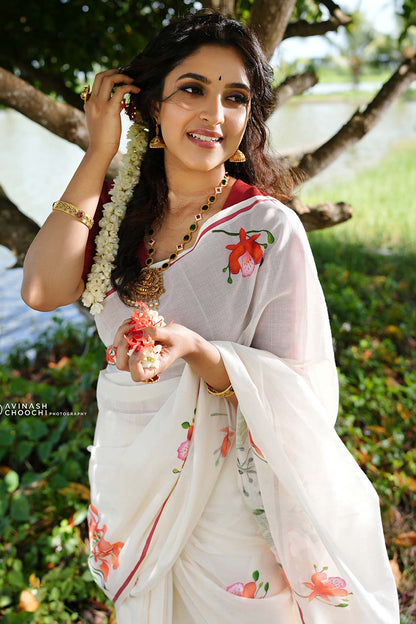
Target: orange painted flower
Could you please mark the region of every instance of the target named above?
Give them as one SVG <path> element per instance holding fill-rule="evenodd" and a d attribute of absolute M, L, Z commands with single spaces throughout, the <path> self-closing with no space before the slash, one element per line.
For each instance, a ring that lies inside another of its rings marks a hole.
<path fill-rule="evenodd" d="M 249 435 L 249 438 L 251 445 L 259 456 L 264 459 L 264 456 L 262 452 L 259 448 L 254 442 L 250 431 L 248 431 Z"/>
<path fill-rule="evenodd" d="M 119 555 L 124 545 L 123 541 L 112 544 L 104 539 L 107 528 L 106 524 L 99 528 L 99 515 L 97 510 L 91 503 L 88 516 L 89 535 L 91 552 L 96 562 L 99 561 L 99 567 L 103 574 L 105 582 L 107 580 L 110 568 L 117 569 L 119 565 Z"/>
<path fill-rule="evenodd" d="M 225 246 L 231 251 L 229 259 L 229 266 L 231 274 L 237 274 L 241 271 L 243 277 L 249 276 L 253 273 L 255 266 L 261 262 L 263 255 L 263 249 L 255 240 L 260 237 L 261 233 L 254 234 L 247 239 L 246 231 L 242 228 L 239 231 L 239 236 L 240 240 L 237 244 Z"/>
<path fill-rule="evenodd" d="M 234 436 L 234 432 L 230 431 L 228 426 L 224 428 L 220 430 L 225 433 L 225 434 L 221 447 L 221 456 L 225 458 L 228 454 L 231 448 L 231 437 Z"/>
<path fill-rule="evenodd" d="M 330 596 L 344 597 L 348 595 L 348 591 L 345 589 L 346 585 L 345 580 L 340 577 L 332 577 L 328 578 L 326 572 L 317 572 L 311 576 L 311 583 L 307 582 L 302 583 L 307 587 L 313 591 L 308 597 L 309 602 L 318 596 L 328 601 Z"/>

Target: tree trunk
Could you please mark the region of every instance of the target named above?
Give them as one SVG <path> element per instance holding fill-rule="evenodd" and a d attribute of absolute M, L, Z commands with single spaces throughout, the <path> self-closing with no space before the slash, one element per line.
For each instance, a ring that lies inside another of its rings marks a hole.
<path fill-rule="evenodd" d="M 214 10 L 212 11 L 218 12 L 227 17 L 234 17 L 234 7 L 235 3 L 234 0 L 205 0 L 201 3 L 205 9 Z"/>
<path fill-rule="evenodd" d="M 258 37 L 268 59 L 271 58 L 275 50 L 282 40 L 295 5 L 296 0 L 260 0 L 254 0 L 251 10 L 249 24 Z"/>
<path fill-rule="evenodd" d="M 1 217 L 0 240 L 0 244 L 8 248 L 15 256 L 16 262 L 13 268 L 22 266 L 27 249 L 39 230 L 39 226 L 31 219 L 19 211 L 17 207 L 6 195 L 2 187 L 0 185 L 0 211 Z"/>
<path fill-rule="evenodd" d="M 89 143 L 89 138 L 84 113 L 68 104 L 55 101 L 10 72 L 0 67 L 0 103 L 16 110 L 53 133 L 73 143 L 86 150 Z M 121 155 L 117 154 L 110 166 L 108 173 L 112 178 L 116 175 L 120 167 Z"/>

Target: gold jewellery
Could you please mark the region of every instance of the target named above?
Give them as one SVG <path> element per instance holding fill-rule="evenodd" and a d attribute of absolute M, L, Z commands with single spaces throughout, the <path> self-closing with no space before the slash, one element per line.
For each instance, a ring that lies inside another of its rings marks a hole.
<path fill-rule="evenodd" d="M 88 100 L 91 94 L 90 89 L 90 85 L 86 85 L 82 90 L 80 94 L 80 98 L 85 102 Z"/>
<path fill-rule="evenodd" d="M 236 393 L 235 392 L 231 383 L 225 390 L 221 391 L 217 391 L 211 386 L 206 382 L 204 382 L 206 388 L 209 394 L 210 394 L 219 398 L 226 398 L 231 396 Z"/>
<path fill-rule="evenodd" d="M 90 229 L 92 228 L 94 222 L 92 217 L 91 217 L 82 210 L 71 204 L 62 200 L 58 200 L 53 204 L 52 211 L 60 211 L 65 213 L 73 217 L 85 225 Z"/>
<path fill-rule="evenodd" d="M 147 254 L 145 265 L 141 270 L 137 280 L 128 283 L 120 296 L 124 303 L 131 307 L 139 307 L 141 302 L 145 302 L 149 307 L 157 309 L 160 297 L 165 291 L 162 272 L 169 268 L 172 262 L 176 259 L 179 254 L 191 240 L 194 233 L 198 230 L 199 224 L 212 205 L 216 202 L 217 197 L 228 184 L 229 175 L 226 171 L 219 184 L 201 207 L 199 213 L 195 215 L 194 221 L 190 225 L 181 242 L 176 246 L 176 250 L 170 254 L 167 260 L 158 268 L 151 268 L 156 246 L 156 241 L 152 237 L 154 233 L 153 228 L 148 231 L 149 236 Z"/>

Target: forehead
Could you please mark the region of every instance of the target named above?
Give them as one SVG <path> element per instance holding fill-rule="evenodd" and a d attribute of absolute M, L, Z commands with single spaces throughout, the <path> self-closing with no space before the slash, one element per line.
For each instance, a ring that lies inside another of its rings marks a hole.
<path fill-rule="evenodd" d="M 203 45 L 190 55 L 181 61 L 166 77 L 165 83 L 177 80 L 182 75 L 188 73 L 196 73 L 205 76 L 211 81 L 218 80 L 220 75 L 223 84 L 229 82 L 244 82 L 249 84 L 249 81 L 242 57 L 236 49 L 212 44 L 213 45 Z"/>

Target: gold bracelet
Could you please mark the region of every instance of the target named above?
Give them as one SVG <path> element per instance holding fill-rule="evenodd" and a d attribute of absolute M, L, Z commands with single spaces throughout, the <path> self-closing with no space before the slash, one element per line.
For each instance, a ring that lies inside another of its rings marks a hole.
<path fill-rule="evenodd" d="M 234 394 L 235 393 L 233 389 L 232 384 L 224 390 L 222 391 L 217 391 L 211 386 L 206 382 L 204 382 L 207 390 L 209 394 L 213 395 L 219 398 L 226 398 Z"/>
<path fill-rule="evenodd" d="M 85 225 L 90 229 L 93 227 L 94 222 L 93 218 L 88 215 L 82 210 L 67 202 L 61 200 L 57 200 L 53 205 L 53 210 L 61 211 L 73 217 Z"/>

